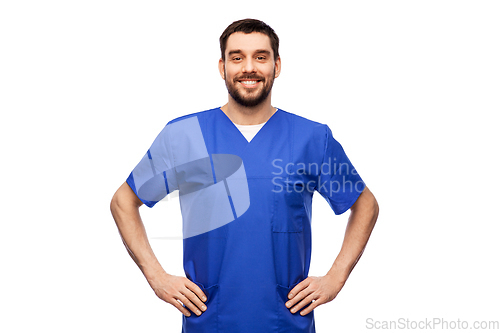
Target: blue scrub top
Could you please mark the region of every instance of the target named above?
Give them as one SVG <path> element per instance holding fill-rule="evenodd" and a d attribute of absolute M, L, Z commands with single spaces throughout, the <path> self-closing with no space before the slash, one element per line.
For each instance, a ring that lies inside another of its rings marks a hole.
<path fill-rule="evenodd" d="M 314 333 L 314 311 L 305 316 L 291 313 L 285 305 L 289 291 L 308 276 L 311 254 L 311 208 L 313 192 L 318 191 L 327 201 L 336 214 L 341 214 L 349 209 L 359 196 L 365 186 L 340 145 L 333 137 L 328 126 L 278 109 L 249 143 L 219 107 L 174 119 L 162 130 L 140 162 L 128 177 L 127 182 L 137 195 L 148 207 L 152 207 L 169 192 L 179 189 L 183 221 L 184 270 L 187 278 L 196 283 L 208 297 L 206 311 L 200 316 L 193 314 L 189 317 L 183 316 L 183 333 L 242 332 L 263 332 Z"/>

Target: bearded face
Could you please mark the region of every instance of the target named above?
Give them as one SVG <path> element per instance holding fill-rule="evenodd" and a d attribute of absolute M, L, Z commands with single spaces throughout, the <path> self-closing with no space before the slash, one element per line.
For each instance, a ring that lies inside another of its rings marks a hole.
<path fill-rule="evenodd" d="M 225 84 L 231 97 L 239 104 L 246 107 L 253 107 L 258 105 L 264 101 L 268 96 L 273 86 L 275 74 L 275 70 L 273 70 L 272 74 L 267 77 L 257 74 L 242 74 L 231 78 L 225 72 Z"/>
<path fill-rule="evenodd" d="M 225 53 L 225 59 L 219 59 L 219 69 L 227 87 L 230 98 L 239 104 L 245 107 L 254 107 L 259 105 L 268 99 L 273 86 L 274 80 L 279 74 L 281 63 L 280 57 L 275 60 L 269 37 L 264 34 L 255 32 L 247 34 L 242 32 L 237 32 L 230 35 L 227 41 L 227 47 Z"/>

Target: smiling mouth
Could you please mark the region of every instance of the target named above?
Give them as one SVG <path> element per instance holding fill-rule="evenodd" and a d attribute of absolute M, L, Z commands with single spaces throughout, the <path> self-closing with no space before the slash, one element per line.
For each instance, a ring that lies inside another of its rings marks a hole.
<path fill-rule="evenodd" d="M 247 88 L 253 88 L 257 87 L 258 83 L 262 81 L 260 80 L 241 80 L 237 82 L 241 83 L 240 84 Z"/>

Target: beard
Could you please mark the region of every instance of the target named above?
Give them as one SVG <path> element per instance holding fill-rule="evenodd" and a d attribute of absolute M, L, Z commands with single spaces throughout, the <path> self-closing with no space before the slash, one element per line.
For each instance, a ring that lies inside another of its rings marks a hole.
<path fill-rule="evenodd" d="M 254 74 L 255 75 L 241 75 L 235 78 L 231 81 L 227 80 L 227 76 L 225 73 L 225 80 L 226 86 L 228 90 L 229 95 L 239 104 L 246 107 L 254 107 L 262 103 L 268 96 L 271 91 L 274 82 L 275 70 L 273 70 L 273 74 L 268 78 Z M 263 83 L 261 87 L 253 88 L 249 89 L 242 86 L 238 88 L 239 83 L 237 83 L 241 80 L 257 80 Z M 247 92 L 251 90 L 250 94 Z"/>

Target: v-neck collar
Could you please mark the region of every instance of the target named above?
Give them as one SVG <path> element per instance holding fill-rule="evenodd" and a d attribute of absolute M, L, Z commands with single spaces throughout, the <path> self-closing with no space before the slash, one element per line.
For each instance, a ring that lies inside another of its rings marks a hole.
<path fill-rule="evenodd" d="M 232 130 L 237 132 L 237 136 L 239 137 L 239 141 L 242 141 L 245 146 L 252 144 L 257 140 L 261 140 L 259 138 L 263 135 L 265 135 L 261 133 L 268 131 L 265 129 L 271 125 L 269 125 L 270 121 L 272 123 L 274 118 L 276 118 L 276 115 L 282 111 L 278 108 L 276 108 L 276 110 L 271 116 L 265 123 L 262 127 L 255 135 L 252 139 L 253 140 L 248 141 L 241 132 L 222 109 L 219 106 L 218 110 L 226 120 L 230 123 L 229 127 L 233 129 Z"/>

